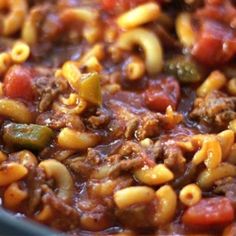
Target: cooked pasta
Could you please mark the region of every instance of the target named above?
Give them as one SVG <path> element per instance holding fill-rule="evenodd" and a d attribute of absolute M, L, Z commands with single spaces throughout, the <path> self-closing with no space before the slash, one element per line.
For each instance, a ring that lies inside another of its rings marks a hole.
<path fill-rule="evenodd" d="M 160 9 L 159 5 L 153 2 L 149 2 L 151 3 L 146 3 L 135 8 L 125 13 L 118 17 L 117 22 L 118 26 L 125 29 L 128 29 L 140 26 L 144 24 L 155 20 L 159 17 L 160 13 Z"/>
<path fill-rule="evenodd" d="M 27 107 L 21 102 L 16 101 L 12 99 L 5 98 L 1 98 L 0 101 L 0 115 L 6 116 L 17 122 L 30 123 L 32 118 L 32 115 Z"/>
<path fill-rule="evenodd" d="M 155 220 L 157 225 L 162 225 L 166 224 L 171 221 L 174 216 L 176 210 L 177 202 L 177 198 L 176 194 L 173 189 L 169 186 L 167 185 L 165 185 L 156 191 L 156 196 L 158 200 L 159 201 Z"/>
<path fill-rule="evenodd" d="M 17 42 L 13 47 L 10 54 L 11 56 L 12 61 L 16 63 L 21 63 L 25 62 L 28 58 L 30 54 L 30 50 L 29 46 L 25 43 L 21 42 Z"/>
<path fill-rule="evenodd" d="M 8 208 L 13 209 L 17 208 L 22 202 L 22 201 L 26 199 L 28 195 L 26 191 L 19 188 L 19 184 L 16 182 L 13 183 L 9 185 L 4 193 L 4 206 Z"/>
<path fill-rule="evenodd" d="M 13 162 L 6 164 L 2 164 L 0 172 L 0 186 L 6 186 L 25 177 L 28 173 L 28 170 L 22 165 L 15 162 Z"/>
<path fill-rule="evenodd" d="M 224 75 L 219 71 L 213 71 L 206 79 L 203 83 L 197 90 L 197 95 L 200 96 L 205 96 L 211 92 L 211 91 L 216 90 L 221 88 L 225 85 L 226 81 L 226 79 Z"/>
<path fill-rule="evenodd" d="M 58 142 L 60 146 L 65 148 L 72 149 L 77 149 L 81 150 L 86 149 L 93 146 L 97 144 L 99 140 L 99 137 L 96 135 L 91 133 L 85 133 L 73 130 L 69 128 L 65 128 L 61 130 L 58 136 Z"/>
<path fill-rule="evenodd" d="M 189 184 L 182 188 L 180 192 L 179 197 L 182 203 L 188 206 L 191 206 L 196 204 L 201 200 L 202 192 L 201 194 L 201 189 L 195 184 Z"/>
<path fill-rule="evenodd" d="M 129 57 L 126 67 L 126 74 L 128 79 L 131 80 L 138 80 L 142 78 L 144 76 L 145 72 L 145 66 L 141 58 L 137 57 L 131 57 L 130 59 Z"/>
<path fill-rule="evenodd" d="M 43 169 L 46 173 L 48 179 L 53 178 L 55 181 L 57 185 L 57 193 L 58 197 L 64 201 L 69 202 L 72 200 L 73 188 L 73 181 L 71 176 L 67 169 L 64 165 L 57 161 L 52 159 L 53 160 L 48 159 L 50 160 L 46 160 L 39 163 L 39 167 Z"/>
<path fill-rule="evenodd" d="M 198 183 L 201 188 L 206 189 L 204 188 L 209 188 L 213 185 L 215 181 L 226 177 L 234 177 L 236 174 L 235 170 L 236 170 L 235 166 L 228 163 L 221 163 L 218 167 L 212 170 L 205 170 L 199 175 L 198 179 Z"/>
<path fill-rule="evenodd" d="M 143 186 L 138 186 L 136 187 L 130 187 L 117 191 L 114 195 L 114 200 L 118 207 L 120 208 L 124 208 L 132 205 L 138 203 L 146 202 L 150 201 L 155 198 L 155 194 L 154 190 L 148 187 Z"/>
<path fill-rule="evenodd" d="M 148 185 L 157 185 L 166 183 L 173 179 L 174 177 L 173 173 L 164 165 L 162 164 L 158 164 L 160 165 L 157 165 L 152 168 L 144 168 L 135 172 L 135 176 L 139 181 L 144 183 Z"/>
<path fill-rule="evenodd" d="M 9 10 L 9 14 L 6 17 L 2 18 L 2 33 L 4 36 L 8 36 L 13 34 L 20 30 L 24 21 L 24 19 L 27 13 L 27 7 L 28 9 L 27 2 L 28 1 L 22 0 L 1 0 L 0 7 L 0 9 L 7 9 Z"/>
<path fill-rule="evenodd" d="M 1 54 L 0 52 L 0 74 L 2 74 L 6 72 L 9 68 L 11 66 L 12 60 L 10 54 L 6 52 L 2 52 Z"/>
<path fill-rule="evenodd" d="M 184 45 L 188 47 L 193 45 L 196 39 L 196 36 L 192 28 L 191 21 L 191 16 L 189 13 L 183 12 L 184 13 L 180 13 L 176 20 L 176 31 L 178 35 L 180 42 Z"/>
<path fill-rule="evenodd" d="M 141 47 L 144 52 L 145 56 L 145 63 L 148 74 L 149 73 L 152 75 L 156 74 L 161 71 L 163 64 L 163 51 L 159 40 L 157 36 L 153 33 L 143 28 L 136 28 L 134 29 L 133 29 L 123 33 L 119 38 L 117 42 L 117 47 L 118 47 L 124 50 L 131 50 L 135 44 Z"/>
<path fill-rule="evenodd" d="M 0 201 L 2 205 L 0 211 L 9 210 L 16 216 L 22 215 L 28 225 L 27 218 L 49 227 L 49 234 L 113 236 L 164 235 L 235 235 L 236 163 L 236 20 L 236 6 L 233 0 L 128 0 L 52 0 L 0 0 Z"/>

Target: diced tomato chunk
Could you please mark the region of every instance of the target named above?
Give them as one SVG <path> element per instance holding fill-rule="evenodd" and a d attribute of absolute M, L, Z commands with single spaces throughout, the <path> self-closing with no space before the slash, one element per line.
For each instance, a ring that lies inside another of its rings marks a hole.
<path fill-rule="evenodd" d="M 110 10 L 114 8 L 116 4 L 116 0 L 104 0 L 102 1 L 103 5 L 103 8 L 107 10 Z"/>
<path fill-rule="evenodd" d="M 32 75 L 31 70 L 27 68 L 22 66 L 16 65 L 12 67 L 11 67 L 7 73 L 6 74 L 4 80 L 4 91 L 5 95 L 11 98 L 21 98 L 30 101 L 34 100 L 35 96 L 35 93 L 33 89 L 32 80 Z"/>
<path fill-rule="evenodd" d="M 198 9 L 196 13 L 197 18 L 199 18 L 203 21 L 210 19 L 216 21 L 223 22 L 228 25 L 230 25 L 234 20 L 236 16 L 236 10 L 235 6 L 233 6 L 230 0 L 206 0 L 205 6 L 206 7 Z"/>
<path fill-rule="evenodd" d="M 231 222 L 234 218 L 234 210 L 229 199 L 225 197 L 215 197 L 213 198 L 203 199 L 197 204 L 188 208 L 185 212 L 182 218 L 183 223 L 189 225 L 198 225 L 207 226 L 212 225 L 223 224 Z"/>
<path fill-rule="evenodd" d="M 156 111 L 161 112 L 165 112 L 166 108 L 170 105 L 175 110 L 180 96 L 180 87 L 178 81 L 172 77 L 167 77 L 169 78 L 163 79 L 150 81 L 149 85 L 147 89 L 144 94 L 144 98 L 146 106 L 150 109 Z"/>
<path fill-rule="evenodd" d="M 221 64 L 226 62 L 232 58 L 235 54 L 236 50 L 236 37 L 232 29 L 219 23 L 207 21 L 202 25 L 202 30 L 200 35 L 196 43 L 193 48 L 192 53 L 195 57 L 197 59 L 201 62 L 208 65 L 212 65 Z"/>
<path fill-rule="evenodd" d="M 195 18 L 200 26 L 197 39 L 192 51 L 192 53 L 195 57 L 197 59 L 204 64 L 212 66 L 225 63 L 229 61 L 236 53 L 236 35 L 235 31 L 232 27 L 236 22 L 236 9 L 229 0 L 206 0 L 205 7 L 199 9 L 195 14 Z"/>

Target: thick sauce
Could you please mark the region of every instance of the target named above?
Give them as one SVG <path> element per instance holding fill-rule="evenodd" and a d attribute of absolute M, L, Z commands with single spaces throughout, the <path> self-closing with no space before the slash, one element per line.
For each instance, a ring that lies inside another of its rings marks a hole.
<path fill-rule="evenodd" d="M 236 203 L 236 145 L 235 141 L 236 123 L 236 73 L 235 69 L 236 39 L 236 7 L 233 0 L 195 0 L 191 1 L 145 0 L 63 0 L 47 1 L 5 0 L 0 3 L 0 122 L 1 126 L 0 153 L 0 193 L 3 208 L 29 218 L 70 235 L 128 235 L 217 235 L 230 236 L 236 235 L 235 217 Z"/>

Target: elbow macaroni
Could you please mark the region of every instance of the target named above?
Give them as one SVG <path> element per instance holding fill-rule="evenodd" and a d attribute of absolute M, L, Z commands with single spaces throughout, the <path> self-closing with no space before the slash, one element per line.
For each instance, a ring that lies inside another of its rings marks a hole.
<path fill-rule="evenodd" d="M 197 203 L 201 200 L 201 197 L 202 193 L 200 188 L 195 184 L 191 184 L 184 186 L 181 190 L 179 196 L 181 202 L 187 206 L 191 206 Z"/>
<path fill-rule="evenodd" d="M 213 71 L 200 86 L 197 90 L 197 95 L 201 97 L 204 97 L 210 93 L 214 90 L 218 90 L 222 88 L 226 83 L 226 77 L 219 71 Z"/>
<path fill-rule="evenodd" d="M 135 186 L 131 187 L 128 187 L 117 191 L 114 195 L 114 200 L 117 206 L 121 209 L 128 207 L 134 204 L 141 203 L 146 203 L 152 201 L 155 197 L 155 193 L 153 189 L 145 186 Z"/>
<path fill-rule="evenodd" d="M 28 9 L 27 2 L 26 0 L 1 0 L 0 7 L 2 9 L 9 9 L 9 14 L 5 17 L 3 18 L 2 27 L 2 33 L 4 36 L 8 36 L 13 34 L 20 30 L 23 24 Z"/>
<path fill-rule="evenodd" d="M 6 116 L 13 120 L 17 122 L 24 123 L 30 123 L 32 119 L 32 116 L 30 110 L 21 102 L 11 99 L 5 98 L 1 98 L 0 101 L 0 115 Z"/>
<path fill-rule="evenodd" d="M 135 171 L 134 175 L 136 179 L 143 183 L 150 185 L 156 185 L 163 184 L 170 181 L 174 178 L 174 174 L 163 164 L 159 164 L 151 168 L 144 168 L 140 170 Z"/>
<path fill-rule="evenodd" d="M 80 71 L 74 62 L 70 61 L 67 61 L 62 67 L 62 73 L 63 77 L 67 80 L 71 87 L 77 92 L 79 91 L 79 83 L 81 75 Z"/>
<path fill-rule="evenodd" d="M 125 69 L 127 78 L 130 80 L 138 80 L 142 78 L 144 76 L 145 72 L 145 65 L 141 58 L 137 57 L 138 56 L 134 56 L 129 58 Z"/>
<path fill-rule="evenodd" d="M 124 50 L 131 50 L 135 44 L 136 45 L 140 46 L 143 50 L 145 55 L 145 63 L 147 71 L 149 74 L 154 75 L 161 71 L 161 70 L 163 66 L 163 54 L 161 44 L 157 36 L 152 32 L 143 28 L 136 28 L 123 33 L 122 33 L 118 39 L 117 43 L 117 47 Z"/>
<path fill-rule="evenodd" d="M 11 209 L 15 209 L 17 207 L 27 198 L 28 194 L 26 190 L 24 190 L 20 189 L 19 185 L 16 181 L 15 183 L 10 184 L 7 188 L 4 193 L 4 206 Z"/>
<path fill-rule="evenodd" d="M 61 14 L 61 18 L 64 20 L 70 19 L 83 21 L 89 23 L 96 21 L 98 18 L 98 16 L 97 11 L 92 10 L 94 9 L 84 8 L 66 8 Z"/>
<path fill-rule="evenodd" d="M 25 177 L 28 173 L 28 171 L 26 167 L 25 167 L 21 164 L 14 162 L 10 162 L 12 163 L 8 163 L 1 166 L 0 171 L 0 186 L 6 186 Z"/>
<path fill-rule="evenodd" d="M 213 169 L 217 167 L 220 163 L 222 159 L 222 153 L 221 146 L 218 140 L 214 137 L 206 137 L 204 141 L 203 142 L 201 149 L 197 152 L 195 154 L 192 160 L 193 164 L 197 165 L 204 161 L 208 169 Z"/>
<path fill-rule="evenodd" d="M 160 15 L 160 8 L 158 4 L 154 2 L 150 2 L 141 5 L 125 13 L 118 17 L 117 21 L 116 21 L 119 27 L 124 29 L 128 29 L 137 27 L 149 22 L 156 20 L 157 20 Z"/>
<path fill-rule="evenodd" d="M 58 197 L 59 198 L 66 202 L 71 202 L 72 198 L 73 190 L 73 181 L 71 176 L 65 165 L 61 164 L 60 162 L 53 159 L 50 159 L 40 162 L 39 167 L 43 169 L 45 172 L 48 179 L 52 178 L 53 179 L 54 179 L 57 185 L 58 191 L 57 195 Z"/>
<path fill-rule="evenodd" d="M 191 25 L 191 18 L 189 13 L 182 12 L 177 18 L 176 21 L 176 31 L 180 41 L 184 46 L 191 47 L 194 43 L 196 39 L 196 37 Z"/>
<path fill-rule="evenodd" d="M 228 163 L 221 163 L 219 166 L 214 169 L 211 170 L 207 169 L 202 171 L 198 177 L 197 184 L 203 189 L 208 189 L 213 186 L 214 182 L 217 180 L 227 177 L 235 177 L 236 175 L 236 166 L 233 165 Z"/>
<path fill-rule="evenodd" d="M 0 53 L 0 75 L 4 74 L 10 67 L 12 63 L 12 59 L 10 53 L 5 52 L 1 52 L 3 53 Z"/>
<path fill-rule="evenodd" d="M 85 150 L 90 147 L 92 147 L 97 144 L 99 140 L 99 136 L 95 134 L 89 133 L 81 132 L 68 128 L 63 128 L 60 132 L 58 136 L 58 143 L 61 147 L 70 149 L 81 150 Z"/>
<path fill-rule="evenodd" d="M 157 207 L 155 221 L 158 226 L 166 224 L 170 222 L 174 216 L 176 211 L 177 203 L 177 197 L 175 192 L 172 188 L 172 187 L 168 185 L 164 185 L 156 191 L 156 196 L 158 201 L 158 205 Z"/>
<path fill-rule="evenodd" d="M 25 62 L 28 58 L 30 54 L 30 48 L 26 43 L 22 42 L 17 42 L 13 47 L 10 53 L 12 61 L 16 63 L 21 63 Z"/>

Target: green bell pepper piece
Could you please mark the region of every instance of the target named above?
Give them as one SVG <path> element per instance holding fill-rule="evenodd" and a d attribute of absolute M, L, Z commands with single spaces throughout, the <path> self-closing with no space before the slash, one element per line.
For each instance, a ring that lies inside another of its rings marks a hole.
<path fill-rule="evenodd" d="M 21 148 L 24 148 L 32 150 L 40 150 L 44 148 L 48 143 L 52 137 L 54 133 L 53 130 L 45 126 L 38 125 L 34 124 L 28 124 L 30 125 L 24 124 L 10 123 L 5 126 L 3 130 L 3 141 L 8 144 L 14 146 Z"/>

